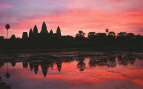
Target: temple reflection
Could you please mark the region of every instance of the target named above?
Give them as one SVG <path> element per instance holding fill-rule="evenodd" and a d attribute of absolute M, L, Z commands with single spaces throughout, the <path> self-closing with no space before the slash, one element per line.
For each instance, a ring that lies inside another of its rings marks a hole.
<path fill-rule="evenodd" d="M 43 63 L 41 65 L 42 72 L 44 76 L 45 77 L 46 77 L 48 70 L 49 64 Z"/>
<path fill-rule="evenodd" d="M 62 63 L 62 61 L 57 61 L 56 65 L 57 63 L 57 68 L 59 72 L 61 71 Z"/>
<path fill-rule="evenodd" d="M 30 58 L 27 60 L 26 61 L 22 60 L 6 60 L 6 61 L 3 59 L 0 60 L 0 68 L 4 66 L 5 64 L 7 67 L 7 68 L 5 72 L 6 72 L 5 74 L 6 78 L 10 78 L 10 74 L 8 70 L 8 69 L 10 65 L 7 64 L 10 63 L 12 67 L 15 67 L 18 62 L 21 63 L 22 63 L 22 67 L 25 69 L 30 69 L 30 71 L 34 73 L 36 76 L 40 70 L 41 72 L 42 73 L 44 77 L 46 77 L 48 73 L 48 71 L 54 70 L 55 67 L 58 72 L 65 72 L 60 70 L 62 70 L 62 65 L 63 67 L 64 63 L 69 63 L 75 61 L 76 63 L 76 68 L 80 71 L 84 71 L 86 70 L 86 66 L 87 66 L 91 67 L 96 68 L 97 66 L 102 67 L 102 66 L 111 67 L 113 68 L 117 66 L 117 65 L 121 65 L 125 66 L 130 64 L 133 65 L 136 61 L 136 59 L 140 60 L 143 59 L 143 57 L 139 55 L 135 55 L 131 53 L 126 53 L 128 54 L 118 54 L 114 55 L 110 54 L 106 55 L 99 55 L 81 56 L 81 55 L 69 57 L 65 56 L 66 57 L 52 57 L 50 56 Z M 84 60 L 88 59 L 88 61 L 87 62 Z"/>
<path fill-rule="evenodd" d="M 85 66 L 86 64 L 84 62 L 85 58 L 83 57 L 78 57 L 77 62 L 78 62 L 77 67 L 77 69 L 78 67 L 80 71 L 84 71 L 85 70 Z"/>
<path fill-rule="evenodd" d="M 9 65 L 8 67 L 8 61 L 6 64 L 6 71 L 5 76 L 8 80 L 10 78 L 10 74 L 8 69 Z"/>
<path fill-rule="evenodd" d="M 11 61 L 11 64 L 14 68 L 16 65 L 16 61 Z"/>
<path fill-rule="evenodd" d="M 21 63 L 23 64 L 23 68 L 28 68 L 28 63 L 26 62 Z"/>
<path fill-rule="evenodd" d="M 39 64 L 35 63 L 34 66 L 34 73 L 37 74 L 38 72 L 38 68 Z"/>

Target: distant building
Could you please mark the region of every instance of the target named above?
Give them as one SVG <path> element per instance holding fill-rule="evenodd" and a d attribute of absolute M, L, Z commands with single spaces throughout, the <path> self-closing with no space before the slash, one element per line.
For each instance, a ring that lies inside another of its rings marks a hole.
<path fill-rule="evenodd" d="M 35 25 L 33 29 L 33 34 L 38 34 L 38 29 L 36 25 Z"/>
<path fill-rule="evenodd" d="M 37 26 L 35 25 L 33 29 L 33 33 L 31 34 L 33 34 L 32 39 L 37 40 L 35 39 L 39 39 L 39 35 Z"/>
<path fill-rule="evenodd" d="M 24 40 L 28 40 L 28 33 L 27 32 L 23 32 L 22 39 Z"/>
<path fill-rule="evenodd" d="M 95 37 L 95 32 L 89 32 L 88 34 L 88 38 L 91 39 Z"/>
<path fill-rule="evenodd" d="M 33 36 L 33 32 L 31 28 L 29 31 L 29 39 L 31 40 Z"/>
<path fill-rule="evenodd" d="M 121 37 L 128 35 L 127 34 L 126 32 L 120 32 L 119 34 L 118 32 L 118 37 L 122 36 Z"/>
<path fill-rule="evenodd" d="M 96 36 L 99 37 L 106 37 L 107 36 L 106 33 L 97 33 Z"/>
<path fill-rule="evenodd" d="M 40 34 L 48 34 L 48 32 L 47 27 L 45 22 L 43 22 L 42 27 Z"/>
<path fill-rule="evenodd" d="M 59 26 L 58 27 L 56 33 L 58 37 L 61 37 L 61 30 Z"/>
<path fill-rule="evenodd" d="M 53 35 L 54 34 L 52 28 L 50 31 L 50 35 Z"/>
<path fill-rule="evenodd" d="M 46 23 L 44 22 L 43 21 L 42 27 L 40 32 L 39 34 L 38 29 L 36 25 L 35 25 L 33 29 L 34 30 L 30 29 L 29 34 L 29 39 L 32 40 L 38 40 L 36 39 L 41 40 L 49 40 L 53 39 L 54 40 L 61 39 L 62 37 L 61 30 L 59 26 L 57 28 L 56 33 L 53 33 L 53 31 L 51 28 L 50 32 L 48 32 Z M 24 37 L 26 36 L 26 32 L 25 35 L 23 33 Z M 25 39 L 26 38 L 24 38 L 24 39 Z"/>
<path fill-rule="evenodd" d="M 47 23 L 43 22 L 40 34 L 39 35 L 39 39 L 44 40 L 45 40 L 49 39 L 49 35 L 46 24 Z"/>

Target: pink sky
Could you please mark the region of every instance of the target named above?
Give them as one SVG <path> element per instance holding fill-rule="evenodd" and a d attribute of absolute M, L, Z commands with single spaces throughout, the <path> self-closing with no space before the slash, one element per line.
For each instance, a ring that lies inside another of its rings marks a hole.
<path fill-rule="evenodd" d="M 39 31 L 41 30 L 41 25 L 43 21 L 46 21 L 48 29 L 49 30 L 53 29 L 55 31 L 57 26 L 60 26 L 63 34 L 66 35 L 72 35 L 74 36 L 77 32 L 78 30 L 82 30 L 87 33 L 91 31 L 98 32 L 105 32 L 106 27 L 107 29 L 108 27 L 110 31 L 118 32 L 122 31 L 127 32 L 132 32 L 138 34 L 143 34 L 143 4 L 143 0 L 42 0 L 42 3 L 41 0 L 16 0 L 12 1 L 7 0 L 3 1 L 0 1 L 0 34 L 4 36 L 6 35 L 5 32 L 4 26 L 7 22 L 11 25 L 11 29 L 9 31 L 10 35 L 12 34 L 16 34 L 16 36 L 21 37 L 22 32 L 24 31 L 28 32 L 31 27 L 32 29 L 34 25 L 38 25 Z"/>

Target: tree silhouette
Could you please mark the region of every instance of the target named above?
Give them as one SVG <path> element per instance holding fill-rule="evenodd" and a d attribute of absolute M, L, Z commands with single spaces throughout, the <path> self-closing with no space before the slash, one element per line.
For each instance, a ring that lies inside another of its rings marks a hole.
<path fill-rule="evenodd" d="M 111 37 L 115 37 L 115 35 L 116 37 L 115 32 L 109 32 L 108 36 Z"/>
<path fill-rule="evenodd" d="M 7 64 L 7 68 L 5 76 L 8 80 L 10 77 L 10 73 L 8 71 L 8 62 Z"/>
<path fill-rule="evenodd" d="M 95 37 L 95 32 L 89 32 L 88 35 L 89 40 L 90 39 L 94 39 Z"/>
<path fill-rule="evenodd" d="M 105 30 L 106 34 L 107 35 L 108 35 L 109 29 L 108 28 Z"/>
<path fill-rule="evenodd" d="M 12 40 L 16 40 L 16 36 L 14 34 L 9 38 Z"/>
<path fill-rule="evenodd" d="M 120 32 L 120 34 L 119 32 L 117 36 L 119 37 L 123 37 L 127 36 L 127 33 L 125 32 Z"/>
<path fill-rule="evenodd" d="M 132 33 L 128 33 L 127 36 L 129 38 L 135 38 L 135 34 Z"/>
<path fill-rule="evenodd" d="M 85 37 L 85 33 L 83 31 L 79 31 L 76 35 L 76 38 L 79 39 L 84 39 Z"/>
<path fill-rule="evenodd" d="M 10 29 L 10 25 L 8 24 L 6 24 L 5 27 L 7 31 L 7 39 L 8 37 L 8 30 Z"/>
<path fill-rule="evenodd" d="M 84 71 L 85 69 L 85 67 L 86 63 L 85 65 L 84 60 L 86 59 L 82 58 L 79 57 L 77 61 L 78 61 L 77 67 L 81 70 L 79 71 Z"/>

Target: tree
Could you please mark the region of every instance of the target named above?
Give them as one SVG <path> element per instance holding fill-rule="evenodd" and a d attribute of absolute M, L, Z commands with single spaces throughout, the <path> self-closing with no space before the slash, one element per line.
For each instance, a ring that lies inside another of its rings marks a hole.
<path fill-rule="evenodd" d="M 16 40 L 16 36 L 13 34 L 10 39 L 11 40 Z"/>
<path fill-rule="evenodd" d="M 127 33 L 125 32 L 120 32 L 119 34 L 118 32 L 118 37 L 123 37 L 127 36 Z"/>
<path fill-rule="evenodd" d="M 95 32 L 89 32 L 88 35 L 89 40 L 90 39 L 94 39 L 95 37 Z"/>
<path fill-rule="evenodd" d="M 109 31 L 109 30 L 108 27 L 105 31 L 107 35 Z"/>
<path fill-rule="evenodd" d="M 84 62 L 85 59 L 84 58 L 80 58 L 79 56 L 78 61 L 77 67 L 81 70 L 79 71 L 84 71 L 85 69 L 86 64 Z"/>
<path fill-rule="evenodd" d="M 82 31 L 79 31 L 76 35 L 76 37 L 84 37 L 85 35 L 86 34 Z"/>
<path fill-rule="evenodd" d="M 8 71 L 8 62 L 6 65 L 7 68 L 5 76 L 8 80 L 10 77 L 10 73 Z"/>
<path fill-rule="evenodd" d="M 6 24 L 5 27 L 7 31 L 7 39 L 8 37 L 8 30 L 10 29 L 10 25 L 8 24 Z"/>
<path fill-rule="evenodd" d="M 115 37 L 115 35 L 116 37 L 115 32 L 109 32 L 108 36 L 111 37 Z"/>
<path fill-rule="evenodd" d="M 132 38 L 136 37 L 135 36 L 135 34 L 133 33 L 129 33 L 128 32 L 127 37 Z"/>
<path fill-rule="evenodd" d="M 82 39 L 85 38 L 85 33 L 84 32 L 80 30 L 76 35 L 77 40 L 78 39 Z"/>

